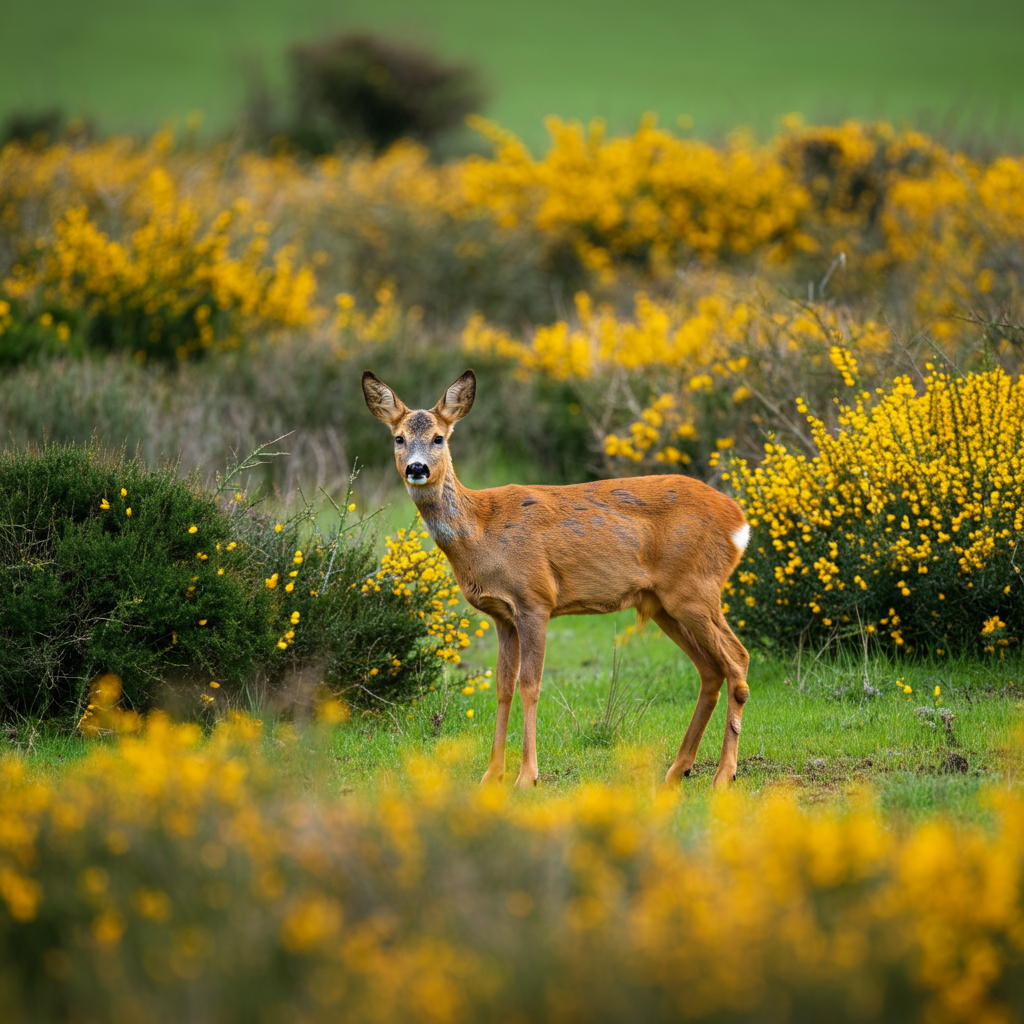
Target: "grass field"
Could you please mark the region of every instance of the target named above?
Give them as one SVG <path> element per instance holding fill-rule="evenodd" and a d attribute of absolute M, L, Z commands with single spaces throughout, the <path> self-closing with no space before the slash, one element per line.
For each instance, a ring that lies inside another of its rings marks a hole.
<path fill-rule="evenodd" d="M 1024 723 L 1024 675 L 1018 662 L 915 663 L 899 666 L 882 657 L 777 657 L 754 653 L 749 676 L 752 693 L 744 718 L 737 787 L 758 794 L 778 787 L 793 788 L 805 802 L 841 805 L 866 786 L 876 788 L 882 808 L 896 819 L 943 813 L 971 819 L 987 813 L 979 795 L 993 787 L 1016 787 L 1021 766 L 1014 758 Z M 544 689 L 539 711 L 541 790 L 564 794 L 589 783 L 658 786 L 686 727 L 699 689 L 698 675 L 684 655 L 653 625 L 619 645 L 613 661 L 616 631 L 622 637 L 633 619 L 632 611 L 613 615 L 553 619 L 549 627 Z M 283 742 L 295 728 L 250 694 L 228 696 L 230 703 L 266 720 L 269 757 L 285 775 L 297 774 L 305 792 L 313 788 L 329 799 L 350 791 L 373 792 L 382 781 L 403 779 L 410 755 L 431 755 L 439 743 L 456 737 L 468 744 L 454 771 L 463 784 L 473 787 L 486 764 L 497 709 L 492 686 L 462 693 L 464 678 L 496 663 L 493 630 L 469 650 L 462 669 L 452 669 L 447 685 L 413 703 L 361 712 L 313 744 Z M 10 744 L 29 751 L 34 771 L 60 774 L 91 747 L 82 737 L 49 731 L 36 736 L 26 727 Z M 696 809 L 706 806 L 724 727 L 724 700 L 708 726 L 695 770 L 682 789 L 697 800 Z M 935 706 L 934 687 L 941 687 L 941 705 L 955 714 L 952 733 L 932 728 L 916 708 Z M 506 785 L 517 774 L 521 728 L 517 701 L 510 730 Z"/>
<path fill-rule="evenodd" d="M 146 130 L 197 109 L 206 112 L 208 129 L 219 132 L 230 123 L 242 100 L 245 69 L 261 61 L 272 79 L 283 80 L 283 54 L 291 43 L 343 30 L 368 27 L 434 46 L 443 56 L 474 62 L 489 81 L 492 99 L 485 112 L 538 147 L 546 142 L 541 119 L 551 113 L 578 118 L 605 117 L 614 129 L 631 129 L 642 112 L 652 110 L 671 126 L 679 115 L 692 116 L 697 134 L 712 135 L 746 123 L 765 133 L 787 112 L 799 111 L 812 120 L 833 120 L 847 116 L 882 117 L 963 138 L 979 134 L 1018 138 L 1024 131 L 1024 80 L 1018 71 L 1024 36 L 1024 7 L 1009 0 L 868 1 L 825 8 L 809 0 L 794 0 L 768 5 L 749 0 L 717 4 L 652 0 L 635 3 L 525 0 L 515 5 L 483 5 L 464 0 L 351 0 L 343 5 L 322 0 L 183 1 L 172 6 L 152 2 L 43 0 L 33 5 L 7 5 L 0 45 L 0 113 L 58 105 L 71 113 L 93 116 L 102 130 Z"/>

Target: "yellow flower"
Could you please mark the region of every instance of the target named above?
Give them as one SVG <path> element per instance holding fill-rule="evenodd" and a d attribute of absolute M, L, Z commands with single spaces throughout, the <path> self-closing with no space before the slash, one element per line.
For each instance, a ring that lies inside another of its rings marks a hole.
<path fill-rule="evenodd" d="M 353 503 L 347 506 L 347 511 L 351 513 L 355 511 L 357 506 Z"/>
<path fill-rule="evenodd" d="M 204 626 L 206 625 L 208 620 L 204 618 L 197 621 L 200 626 Z"/>
<path fill-rule="evenodd" d="M 908 685 L 903 685 L 903 692 L 908 695 L 913 693 L 912 688 Z"/>
<path fill-rule="evenodd" d="M 122 498 L 127 497 L 127 491 L 126 489 L 122 487 L 120 491 L 120 494 Z"/>
<path fill-rule="evenodd" d="M 237 545 L 237 543 L 233 541 L 227 545 L 227 546 L 226 550 L 229 552 L 233 550 Z"/>
<path fill-rule="evenodd" d="M 278 574 L 274 573 L 271 577 L 265 579 L 265 584 L 268 589 L 272 589 L 276 588 L 278 580 Z"/>
<path fill-rule="evenodd" d="M 210 687 L 215 688 L 215 689 L 220 687 L 219 683 L 215 681 L 211 681 L 209 684 Z"/>
<path fill-rule="evenodd" d="M 941 689 L 939 685 L 936 685 L 934 689 L 934 696 L 938 698 L 941 694 Z"/>
<path fill-rule="evenodd" d="M 463 687 L 461 691 L 463 695 L 469 696 L 475 694 L 475 688 L 472 686 L 466 685 L 468 686 Z"/>
<path fill-rule="evenodd" d="M 132 514 L 132 510 L 129 506 L 126 510 L 126 514 L 129 518 Z"/>
<path fill-rule="evenodd" d="M 100 508 L 103 510 L 109 510 L 110 505 L 107 499 L 103 498 L 100 503 Z"/>
<path fill-rule="evenodd" d="M 198 531 L 198 527 L 194 525 L 191 525 L 188 530 L 189 535 L 190 534 L 194 534 Z"/>
<path fill-rule="evenodd" d="M 474 709 L 471 708 L 466 711 L 466 717 L 470 718 L 474 717 L 475 711 L 474 713 Z"/>
<path fill-rule="evenodd" d="M 283 524 L 279 523 L 278 523 L 276 524 L 275 525 L 275 533 L 279 533 L 284 529 Z"/>
<path fill-rule="evenodd" d="M 291 593 L 293 590 L 295 585 L 294 582 L 289 582 L 284 588 L 286 593 Z"/>
<path fill-rule="evenodd" d="M 292 625 L 296 625 L 299 621 L 300 617 L 300 613 L 297 609 L 291 613 L 290 620 Z"/>
<path fill-rule="evenodd" d="M 369 676 L 374 676 L 378 674 L 378 669 L 376 668 L 372 668 L 369 672 Z"/>

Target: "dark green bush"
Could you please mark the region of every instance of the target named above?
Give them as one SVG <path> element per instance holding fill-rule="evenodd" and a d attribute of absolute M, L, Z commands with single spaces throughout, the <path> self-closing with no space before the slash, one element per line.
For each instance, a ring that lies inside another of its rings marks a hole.
<path fill-rule="evenodd" d="M 293 48 L 290 55 L 297 117 L 290 135 L 294 142 L 311 153 L 330 152 L 339 141 L 355 141 L 382 150 L 401 138 L 412 138 L 431 146 L 448 133 L 462 126 L 467 115 L 481 108 L 483 96 L 477 74 L 469 67 L 445 64 L 430 53 L 359 32 Z"/>
<path fill-rule="evenodd" d="M 103 671 L 120 676 L 126 706 L 143 711 L 162 699 L 165 688 L 219 683 L 224 697 L 256 679 L 279 686 L 297 672 L 340 691 L 356 691 L 375 668 L 394 697 L 412 694 L 442 671 L 437 659 L 418 656 L 425 627 L 389 592 L 361 595 L 358 584 L 377 567 L 371 538 L 344 526 L 332 539 L 305 528 L 315 510 L 307 509 L 290 524 L 278 524 L 241 500 L 223 504 L 191 479 L 180 480 L 173 465 L 152 473 L 137 459 L 108 456 L 97 446 L 51 445 L 36 449 L 8 449 L 0 453 L 0 636 L 5 656 L 0 662 L 0 717 L 27 715 L 73 719 L 83 708 L 90 680 Z"/>
<path fill-rule="evenodd" d="M 81 705 L 85 683 L 99 671 L 112 671 L 122 678 L 126 703 L 141 710 L 153 704 L 157 683 L 175 677 L 244 675 L 265 661 L 273 642 L 267 625 L 270 601 L 252 587 L 240 549 L 226 550 L 231 541 L 231 520 L 193 480 L 180 480 L 174 467 L 151 473 L 137 460 L 105 456 L 97 446 L 47 445 L 37 450 L 7 449 L 0 454 L 0 635 L 6 654 L 0 665 L 0 711 L 6 714 L 67 714 Z"/>

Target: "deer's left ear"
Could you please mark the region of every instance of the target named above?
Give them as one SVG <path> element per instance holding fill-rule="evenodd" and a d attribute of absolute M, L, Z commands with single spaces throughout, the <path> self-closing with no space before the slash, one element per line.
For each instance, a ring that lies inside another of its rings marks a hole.
<path fill-rule="evenodd" d="M 450 424 L 465 417 L 472 407 L 475 398 L 476 384 L 476 377 L 473 369 L 468 369 L 447 389 L 444 396 L 437 404 L 434 409 L 435 414 Z"/>

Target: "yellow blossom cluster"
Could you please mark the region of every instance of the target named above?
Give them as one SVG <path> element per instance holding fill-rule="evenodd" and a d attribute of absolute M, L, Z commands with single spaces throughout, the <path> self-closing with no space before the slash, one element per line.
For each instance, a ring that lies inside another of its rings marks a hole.
<path fill-rule="evenodd" d="M 652 470 L 702 461 L 715 465 L 719 454 L 741 436 L 748 449 L 767 422 L 802 439 L 806 434 L 800 419 L 782 411 L 787 397 L 807 412 L 799 389 L 811 382 L 816 391 L 803 393 L 818 407 L 825 405 L 840 385 L 851 386 L 864 377 L 878 379 L 894 344 L 889 328 L 870 319 L 860 319 L 845 307 L 794 303 L 768 304 L 750 291 L 731 298 L 737 284 L 718 274 L 695 276 L 690 288 L 674 300 L 655 300 L 643 292 L 635 296 L 633 316 L 621 318 L 605 303 L 596 308 L 586 292 L 576 295 L 576 318 L 536 328 L 527 343 L 475 315 L 462 333 L 466 353 L 512 360 L 523 377 L 537 372 L 584 390 L 590 381 L 612 380 L 617 386 L 600 389 L 599 402 L 624 392 L 621 408 L 593 407 L 595 423 L 630 416 L 626 429 L 599 435 L 611 471 L 634 473 L 638 463 Z M 654 390 L 654 397 L 644 406 L 633 397 L 631 386 Z"/>
<path fill-rule="evenodd" d="M 529 344 L 514 340 L 508 333 L 487 325 L 480 316 L 472 317 L 462 335 L 465 351 L 515 359 L 524 373 L 541 372 L 557 380 L 586 379 L 598 372 L 613 367 L 635 370 L 658 366 L 705 365 L 745 336 L 753 312 L 745 301 L 731 302 L 715 294 L 701 295 L 695 302 L 659 303 L 640 291 L 634 297 L 634 316 L 620 319 L 608 304 L 595 311 L 591 297 L 582 291 L 575 296 L 576 323 L 561 320 L 535 329 Z"/>
<path fill-rule="evenodd" d="M 729 475 L 755 533 L 731 591 L 745 603 L 746 618 L 762 631 L 771 620 L 773 636 L 861 631 L 886 633 L 897 646 L 933 652 L 977 648 L 983 635 L 999 634 L 989 651 L 1016 643 L 1024 633 L 1020 556 L 1024 532 L 1024 381 L 997 370 L 957 378 L 931 369 L 920 394 L 909 377 L 899 377 L 888 391 L 862 392 L 853 405 L 841 408 L 835 435 L 819 419 L 807 416 L 817 452 L 812 458 L 775 443 L 766 444 L 764 462 L 753 468 L 736 459 Z"/>
<path fill-rule="evenodd" d="M 841 252 L 849 254 L 857 289 L 884 290 L 894 274 L 904 274 L 921 313 L 939 317 L 948 336 L 960 329 L 950 315 L 956 302 L 1020 289 L 1019 266 L 1012 254 L 1021 246 L 1024 217 L 1024 159 L 1004 155 L 987 164 L 948 150 L 914 130 L 898 132 L 888 124 L 850 121 L 839 126 L 809 127 L 789 117 L 781 134 L 764 146 L 737 132 L 721 148 L 674 136 L 646 118 L 633 136 L 607 138 L 601 121 L 585 126 L 552 118 L 548 123 L 552 146 L 539 160 L 513 135 L 479 119 L 475 125 L 495 144 L 494 158 L 468 157 L 463 174 L 466 199 L 492 211 L 500 225 L 527 222 L 554 241 L 572 244 L 583 263 L 607 279 L 626 267 L 640 265 L 653 276 L 664 276 L 692 257 L 723 262 L 754 253 L 770 264 L 798 262 L 804 254 L 829 259 Z"/>
<path fill-rule="evenodd" d="M 986 826 L 943 818 L 892 829 L 867 797 L 853 800 L 847 810 L 804 809 L 787 793 L 725 794 L 681 841 L 677 798 L 648 790 L 588 784 L 532 801 L 511 800 L 505 787 L 464 787 L 453 768 L 465 754 L 446 745 L 409 763 L 401 785 L 335 800 L 290 785 L 261 758 L 261 723 L 236 715 L 216 725 L 206 741 L 196 725 L 176 726 L 156 714 L 135 734 L 93 748 L 74 770 L 42 777 L 19 755 L 0 759 L 0 945 L 19 966 L 5 983 L 5 1019 L 15 1024 L 45 1019 L 54 1003 L 103 1024 L 126 1019 L 181 1020 L 182 1007 L 203 1005 L 222 1019 L 258 1019 L 269 1005 L 282 1019 L 465 1022 L 489 1019 L 572 1019 L 719 1020 L 736 1013 L 784 1022 L 813 1019 L 824 1003 L 843 1008 L 842 1020 L 1015 1021 L 1024 1009 L 1024 803 L 1012 787 L 991 794 Z M 281 730 L 276 747 L 300 743 L 296 730 Z"/>
<path fill-rule="evenodd" d="M 406 598 L 411 614 L 424 621 L 430 653 L 453 665 L 461 663 L 461 651 L 471 646 L 469 632 L 475 629 L 477 637 L 490 626 L 481 618 L 474 628 L 471 620 L 480 614 L 462 604 L 460 592 L 447 559 L 439 548 L 424 549 L 423 542 L 430 537 L 425 529 L 408 528 L 399 529 L 396 536 L 386 538 L 386 553 L 382 556 L 379 570 L 361 586 L 362 593 L 389 587 L 395 595 Z M 415 524 L 420 524 L 419 515 Z"/>

